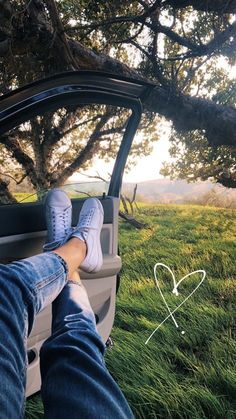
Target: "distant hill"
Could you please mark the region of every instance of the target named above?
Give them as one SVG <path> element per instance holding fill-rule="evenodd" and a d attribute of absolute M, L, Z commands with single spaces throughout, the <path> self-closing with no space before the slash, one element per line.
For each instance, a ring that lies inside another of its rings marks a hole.
<path fill-rule="evenodd" d="M 157 179 L 155 180 L 146 181 L 138 183 L 137 192 L 137 199 L 147 202 L 170 203 L 208 203 L 206 202 L 200 202 L 209 200 L 209 205 L 213 205 L 220 200 L 223 206 L 227 203 L 236 201 L 236 190 L 225 188 L 223 186 L 207 181 L 203 182 L 189 183 L 184 180 Z M 125 183 L 123 186 L 123 193 L 129 195 L 133 193 L 135 183 Z M 221 206 L 219 202 L 216 206 Z"/>
<path fill-rule="evenodd" d="M 184 180 L 155 179 L 157 180 L 150 180 L 138 183 L 137 192 L 137 200 L 153 203 L 152 202 L 169 204 L 170 203 L 192 203 L 205 204 L 219 206 L 236 206 L 236 190 L 225 188 L 222 186 L 208 181 L 204 182 L 188 183 Z M 81 182 L 77 183 L 68 181 L 65 187 L 68 192 L 86 192 L 92 195 L 101 195 L 108 192 L 109 184 L 101 181 Z M 132 196 L 135 185 L 135 183 L 129 183 L 125 182 L 122 187 L 122 193 L 130 197 Z"/>
<path fill-rule="evenodd" d="M 109 182 L 97 181 L 76 182 L 72 181 L 67 181 L 63 188 L 69 193 L 87 193 L 93 195 L 101 195 L 104 193 L 108 194 Z"/>

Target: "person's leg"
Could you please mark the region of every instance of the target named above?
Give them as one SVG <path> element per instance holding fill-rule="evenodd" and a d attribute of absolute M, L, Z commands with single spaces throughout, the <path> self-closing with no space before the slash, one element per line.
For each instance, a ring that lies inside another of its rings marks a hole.
<path fill-rule="evenodd" d="M 90 305 L 85 288 L 77 281 L 69 280 L 58 297 L 53 303 L 52 335 L 44 344 L 40 352 L 42 383 L 42 395 L 45 412 L 45 418 L 52 419 L 59 419 L 67 417 L 71 419 L 88 419 L 133 418 L 133 415 L 120 389 L 107 370 L 103 359 L 105 347 L 96 329 L 95 317 Z"/>
<path fill-rule="evenodd" d="M 67 280 L 67 271 L 71 272 L 84 260 L 86 249 L 85 244 L 81 241 L 77 239 L 72 239 L 55 253 L 43 254 L 6 265 L 0 265 L 0 378 L 0 419 L 17 419 L 23 416 L 24 408 L 27 355 L 26 347 L 27 337 L 32 328 L 36 314 L 55 299 L 64 286 Z M 58 244 L 67 233 L 68 227 L 65 222 L 66 217 L 64 213 L 67 209 L 64 202 L 64 207 L 58 209 L 55 219 L 57 226 L 56 232 L 51 232 L 51 239 L 56 239 Z M 57 229 L 62 219 L 60 231 Z M 60 258 L 60 252 L 63 252 Z"/>
<path fill-rule="evenodd" d="M 26 347 L 27 337 L 31 330 L 36 314 L 55 299 L 65 285 L 67 278 L 67 269 L 66 264 L 57 254 L 50 253 L 36 256 L 17 262 L 12 263 L 8 265 L 0 265 L 0 372 L 0 419 L 14 419 L 23 417 L 24 405 L 24 397 L 26 375 L 27 355 Z"/>
<path fill-rule="evenodd" d="M 80 232 L 76 231 L 74 239 L 60 248 L 48 254 L 43 254 L 4 266 L 0 264 L 0 377 L 0 418 L 14 419 L 23 417 L 24 407 L 24 396 L 27 359 L 26 350 L 26 344 L 27 336 L 31 331 L 36 314 L 55 299 L 67 281 L 67 271 L 72 272 L 83 260 L 83 267 L 90 271 L 98 269 L 101 263 L 98 256 L 93 267 L 91 258 L 93 246 L 88 247 L 85 259 L 85 247 L 84 242 L 80 240 Z M 95 337 L 90 336 L 89 340 L 95 352 L 100 348 L 100 352 L 103 352 L 100 339 L 95 332 Z M 71 330 L 68 322 L 67 337 L 72 337 L 77 328 L 72 325 Z M 56 235 L 52 233 L 51 238 L 54 238 L 58 245 L 63 241 L 56 231 Z M 60 217 L 64 223 L 63 209 L 56 214 L 56 226 Z M 109 397 L 109 390 L 112 380 L 108 378 L 108 388 L 104 388 L 105 394 L 107 390 L 107 401 Z M 92 365 L 90 361 L 87 365 L 86 372 L 89 376 Z M 83 222 L 87 226 L 86 216 Z M 70 366 L 70 359 L 66 358 L 69 366 Z M 90 320 L 85 321 L 87 327 Z M 62 383 L 63 377 L 59 376 Z M 88 243 L 94 243 L 88 239 Z M 119 405 L 119 397 L 116 398 Z M 123 412 L 127 408 L 123 406 Z M 85 238 L 87 232 L 85 227 Z M 66 323 L 70 314 L 66 318 Z M 48 249 L 51 247 L 49 242 Z M 80 320 L 84 321 L 83 316 Z"/>
<path fill-rule="evenodd" d="M 87 419 L 118 418 L 133 418 L 133 415 L 121 391 L 107 370 L 103 359 L 105 347 L 96 329 L 95 317 L 89 302 L 87 294 L 78 277 L 78 272 L 70 273 L 69 280 L 58 297 L 53 303 L 52 335 L 44 344 L 41 350 L 40 356 L 42 383 L 42 395 L 45 411 L 45 417 L 49 419 L 64 419 L 65 415 L 71 419 L 76 418 Z M 74 237 L 83 237 L 87 246 L 87 255 L 80 267 L 84 270 L 89 271 L 100 268 L 102 260 L 100 242 L 100 232 L 102 225 L 100 214 L 100 203 L 92 199 L 86 201 L 80 215 L 78 231 L 73 232 Z M 60 250 L 59 254 L 64 257 Z"/>

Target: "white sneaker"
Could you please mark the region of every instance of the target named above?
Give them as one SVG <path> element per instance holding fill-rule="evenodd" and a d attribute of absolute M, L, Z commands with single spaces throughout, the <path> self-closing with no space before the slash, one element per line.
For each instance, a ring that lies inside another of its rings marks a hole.
<path fill-rule="evenodd" d="M 103 263 L 103 259 L 100 239 L 100 235 L 103 224 L 104 214 L 103 208 L 101 202 L 96 198 L 88 198 L 84 203 L 81 210 L 77 226 L 71 235 L 71 237 L 75 237 L 79 238 L 85 242 L 87 246 L 87 252 L 86 256 L 84 260 L 80 266 L 80 268 L 86 272 L 98 272 L 101 268 Z"/>
<path fill-rule="evenodd" d="M 71 229 L 72 209 L 71 202 L 66 192 L 58 188 L 56 188 L 49 191 L 46 198 L 45 203 L 45 212 L 47 228 L 47 239 L 45 244 L 43 248 L 45 251 L 54 250 L 63 244 L 66 240 L 68 236 Z"/>

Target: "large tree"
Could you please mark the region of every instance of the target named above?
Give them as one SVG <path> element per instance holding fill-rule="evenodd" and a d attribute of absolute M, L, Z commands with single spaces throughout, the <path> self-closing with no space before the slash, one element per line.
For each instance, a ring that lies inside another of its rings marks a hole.
<path fill-rule="evenodd" d="M 78 107 L 72 106 L 57 109 L 35 117 L 10 131 L 0 137 L 0 162 L 3 169 L 0 174 L 7 178 L 13 179 L 19 185 L 26 177 L 40 198 L 50 188 L 62 185 L 78 169 L 86 170 L 98 158 L 108 161 L 114 160 L 117 154 L 130 112 L 122 108 L 103 105 L 95 105 L 83 106 Z M 147 128 L 152 131 L 151 141 L 147 143 L 142 138 L 137 139 L 131 151 L 129 164 L 132 165 L 136 156 L 147 155 L 151 150 L 151 145 L 155 138 L 154 119 L 149 115 L 145 115 L 141 122 L 140 129 L 146 130 Z M 6 191 L 6 182 L 1 185 Z"/>
<path fill-rule="evenodd" d="M 207 140 L 204 131 L 198 130 L 186 132 L 178 132 L 172 128 L 169 152 L 172 160 L 167 162 L 163 162 L 161 170 L 161 174 L 172 179 L 185 179 L 190 182 L 200 180 L 204 181 L 209 179 L 222 185 L 229 188 L 236 188 L 236 146 L 218 145 L 210 144 Z M 213 96 L 212 100 L 223 105 L 228 104 L 234 105 L 236 100 L 236 94 L 235 83 L 231 80 L 227 80 L 224 87 L 221 82 L 222 90 Z M 211 83 L 218 83 L 212 76 Z"/>
<path fill-rule="evenodd" d="M 222 146 L 210 146 L 206 139 L 201 131 L 197 131 L 193 133 L 180 134 L 173 130 L 170 140 L 171 145 L 169 151 L 173 161 L 163 162 L 160 173 L 173 179 L 185 179 L 189 182 L 200 180 L 204 181 L 211 180 L 229 188 L 236 188 L 236 147 Z"/>
<path fill-rule="evenodd" d="M 105 1 L 63 0 L 56 2 L 52 0 L 11 1 L 1 0 L 0 38 L 1 74 L 1 86 L 3 92 L 49 74 L 69 69 L 97 69 L 149 80 L 157 84 L 146 104 L 147 116 L 157 114 L 170 120 L 185 143 L 192 137 L 194 142 L 201 137 L 201 147 L 212 148 L 216 154 L 223 154 L 226 146 L 231 148 L 233 157 L 236 143 L 236 111 L 232 102 L 232 95 L 227 93 L 234 90 L 229 75 L 229 70 L 234 64 L 236 56 L 236 23 L 234 17 L 236 1 L 212 0 L 199 1 L 191 0 L 163 0 L 149 1 L 141 0 L 130 2 L 126 0 L 118 1 Z M 23 151 L 20 140 L 14 145 L 18 151 Z M 226 92 L 223 102 L 219 99 L 221 92 Z M 230 160 L 223 162 L 227 166 Z"/>

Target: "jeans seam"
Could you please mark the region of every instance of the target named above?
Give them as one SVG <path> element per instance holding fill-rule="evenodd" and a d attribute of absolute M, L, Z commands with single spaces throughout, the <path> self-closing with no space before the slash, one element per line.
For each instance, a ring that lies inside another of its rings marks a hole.
<path fill-rule="evenodd" d="M 40 281 L 40 284 L 39 282 L 36 288 L 38 290 L 42 289 L 43 287 L 58 279 L 64 271 L 63 272 L 63 268 L 60 268 L 57 272 L 52 274 L 47 277 L 42 281 Z"/>
<path fill-rule="evenodd" d="M 60 262 L 63 266 L 65 270 L 66 275 L 67 275 L 69 270 L 68 267 L 68 266 L 66 262 L 61 256 L 56 253 L 52 252 L 47 252 L 53 255 L 58 259 L 59 259 Z"/>
<path fill-rule="evenodd" d="M 53 252 L 46 252 L 55 258 L 60 262 L 60 266 L 58 267 L 57 271 L 47 276 L 35 286 L 33 286 L 33 284 L 28 283 L 28 292 L 26 296 L 25 294 L 25 303 L 29 308 L 29 304 L 31 304 L 32 300 L 32 296 L 37 296 L 38 290 L 40 290 L 45 286 L 56 280 L 61 274 L 65 275 L 65 283 L 67 283 L 68 279 L 68 270 L 69 272 L 68 266 L 65 260 L 59 255 Z M 19 279 L 20 279 L 20 275 L 16 274 Z"/>
<path fill-rule="evenodd" d="M 25 366 L 21 372 L 20 374 L 22 382 L 23 381 L 24 381 L 26 377 L 26 373 L 28 365 L 27 348 L 28 329 L 28 313 L 25 305 L 23 312 L 24 318 L 24 333 L 23 337 L 25 350 Z"/>
<path fill-rule="evenodd" d="M 62 266 L 60 266 L 60 267 L 57 271 L 50 275 L 45 278 L 44 279 L 44 280 L 39 283 L 34 291 L 36 292 L 42 288 L 46 285 L 47 285 L 54 281 L 64 273 L 66 276 L 67 277 L 68 274 L 68 268 L 67 264 L 63 258 L 59 255 L 54 253 L 55 252 L 47 252 L 49 253 L 57 258 Z M 66 277 L 66 280 L 68 279 Z"/>

